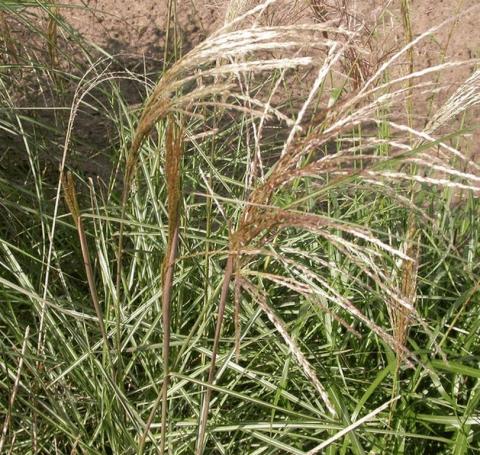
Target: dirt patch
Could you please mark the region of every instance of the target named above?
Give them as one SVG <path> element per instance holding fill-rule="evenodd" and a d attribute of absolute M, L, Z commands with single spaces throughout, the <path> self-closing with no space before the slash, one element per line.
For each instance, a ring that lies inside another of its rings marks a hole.
<path fill-rule="evenodd" d="M 145 0 L 133 2 L 129 0 L 86 0 L 80 4 L 74 1 L 68 1 L 64 4 L 72 7 L 61 9 L 61 13 L 85 38 L 105 49 L 111 54 L 134 59 L 141 63 L 144 58 L 149 63 L 162 61 L 167 31 L 168 15 L 167 1 Z M 183 0 L 176 5 L 176 10 L 171 12 L 177 19 L 177 38 L 180 42 L 182 49 L 186 51 L 203 40 L 213 31 L 223 24 L 224 5 L 202 0 L 189 1 Z"/>
<path fill-rule="evenodd" d="M 164 63 L 164 53 L 168 24 L 167 0 L 64 0 L 57 11 L 82 37 L 115 58 L 118 63 L 111 66 L 112 71 L 128 69 L 138 74 L 145 74 L 152 83 L 157 80 Z M 384 0 L 339 0 L 328 2 L 316 0 L 316 4 L 322 6 L 316 18 L 311 6 L 311 0 L 280 0 L 262 14 L 261 24 L 278 24 L 296 22 L 313 22 L 323 15 L 326 20 L 338 17 L 339 6 L 347 5 L 341 12 L 350 25 L 358 26 L 363 23 L 365 32 L 375 30 L 373 55 L 380 57 L 401 47 L 404 42 L 399 0 L 392 1 L 388 10 L 383 10 Z M 415 68 L 421 68 L 451 60 L 470 60 L 480 57 L 480 33 L 477 25 L 480 21 L 480 7 L 449 23 L 414 49 Z M 224 24 L 227 12 L 241 11 L 256 4 L 259 0 L 177 0 L 175 10 L 171 14 L 175 16 L 177 45 L 184 54 Z M 109 147 L 118 145 L 116 125 L 109 121 L 106 111 L 101 115 L 93 110 L 83 109 L 77 119 L 72 157 L 77 157 L 79 166 L 88 173 L 107 174 L 109 168 Z M 479 0 L 414 0 L 411 5 L 412 31 L 414 38 L 432 27 L 477 4 Z M 70 106 L 75 84 L 65 87 L 63 100 L 49 93 L 48 84 L 41 84 L 40 75 L 32 73 L 31 78 L 13 81 L 19 96 L 14 105 L 22 107 Z M 473 65 L 443 72 L 439 81 L 445 88 L 435 99 L 417 99 L 414 107 L 416 116 L 424 122 L 436 108 L 472 71 Z M 28 113 L 40 124 L 57 126 L 58 151 L 49 151 L 46 156 L 58 163 L 61 152 L 64 131 L 68 118 L 68 111 L 37 110 Z M 121 91 L 127 104 L 132 108 L 145 100 L 145 90 L 136 82 L 126 81 L 120 83 Z M 77 56 L 83 65 L 76 71 L 74 60 L 70 61 L 68 71 L 78 72 L 79 78 L 87 60 L 67 38 L 60 42 L 65 56 Z M 31 38 L 29 31 L 12 21 L 12 36 L 20 42 L 28 42 Z M 39 59 L 49 59 L 45 42 L 31 44 L 32 51 L 42 55 Z M 22 144 L 15 142 L 14 136 L 10 136 L 1 143 L 8 144 L 9 150 L 22 150 Z M 48 20 L 45 16 L 39 23 L 40 30 L 48 30 Z M 468 152 L 480 156 L 480 145 L 475 145 Z M 300 90 L 298 84 L 290 84 L 294 96 Z M 471 144 L 480 144 L 479 134 Z M 0 139 L 6 134 L 0 131 Z M 170 38 L 174 35 L 170 29 Z"/>
<path fill-rule="evenodd" d="M 70 0 L 63 4 L 70 6 L 61 10 L 66 19 L 85 37 L 114 55 L 128 59 L 137 70 L 143 66 L 147 68 L 157 68 L 162 64 L 167 28 L 167 0 L 142 0 L 135 2 L 127 0 L 85 0 L 80 4 L 76 1 Z M 365 24 L 365 30 L 372 31 L 377 34 L 373 51 L 379 57 L 401 47 L 405 39 L 403 31 L 399 0 L 392 1 L 386 10 L 384 0 L 284 0 L 277 2 L 264 12 L 261 20 L 265 23 L 312 22 L 316 19 L 312 9 L 312 3 L 317 5 L 326 20 L 339 16 L 339 10 L 351 24 Z M 414 50 L 415 68 L 422 68 L 446 61 L 475 59 L 480 57 L 480 32 L 478 26 L 480 19 L 480 8 L 465 14 L 458 19 L 445 25 L 433 35 L 423 40 Z M 259 0 L 177 0 L 174 13 L 177 25 L 177 38 L 184 53 L 223 25 L 227 12 L 243 11 L 257 4 Z M 466 11 L 478 4 L 478 0 L 413 0 L 411 4 L 412 33 L 414 39 L 430 28 Z M 460 69 L 454 69 L 443 72 L 439 82 L 453 87 L 466 78 L 472 69 L 473 65 Z M 416 114 L 421 115 L 420 109 Z"/>
<path fill-rule="evenodd" d="M 127 0 L 85 0 L 81 2 L 69 0 L 61 4 L 68 6 L 61 9 L 61 13 L 83 36 L 114 54 L 120 53 L 140 57 L 162 59 L 167 25 L 167 0 L 141 0 L 134 2 Z M 446 26 L 417 49 L 417 64 L 433 64 L 446 49 L 446 57 L 464 59 L 480 57 L 480 33 L 478 27 L 480 12 L 480 7 Z M 223 24 L 227 7 L 229 2 L 224 0 L 178 0 L 175 11 L 181 42 L 185 48 L 191 48 Z M 365 21 L 369 27 L 383 14 L 380 26 L 388 30 L 388 35 L 384 38 L 393 44 L 402 42 L 401 15 L 399 9 L 399 1 L 392 2 L 388 10 L 384 11 L 384 0 L 351 0 L 345 2 L 349 15 L 360 21 Z M 417 0 L 412 2 L 411 11 L 414 37 L 477 4 L 477 0 Z M 264 14 L 268 22 L 277 22 L 314 19 L 309 9 L 310 0 L 291 0 L 274 6 Z M 316 3 L 325 3 L 325 17 L 329 18 L 328 14 L 339 10 L 335 2 L 320 2 Z M 231 0 L 231 4 L 242 3 L 238 0 Z M 251 0 L 246 5 L 257 3 Z"/>

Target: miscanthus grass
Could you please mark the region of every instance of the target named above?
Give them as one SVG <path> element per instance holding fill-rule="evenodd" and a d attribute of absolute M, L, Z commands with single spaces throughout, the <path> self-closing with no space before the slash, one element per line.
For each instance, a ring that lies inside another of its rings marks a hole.
<path fill-rule="evenodd" d="M 289 14 L 281 14 L 285 1 L 244 2 L 236 0 L 227 5 L 224 26 L 182 56 L 176 21 L 177 4 L 170 0 L 164 64 L 142 73 L 125 67 L 125 61 L 85 41 L 62 17 L 62 4 L 55 2 L 0 2 L 2 48 L 0 198 L 2 221 L 0 229 L 0 370 L 0 453 L 343 454 L 474 453 L 480 449 L 479 428 L 479 220 L 480 166 L 475 151 L 480 78 L 477 61 L 440 61 L 432 67 L 415 67 L 414 50 L 437 33 L 450 33 L 474 7 L 413 37 L 411 4 L 401 1 L 399 21 L 405 40 L 382 54 L 382 18 L 369 26 L 358 20 L 346 1 L 333 6 L 320 1 L 287 3 Z M 442 73 L 457 68 L 468 74 L 453 86 L 442 86 Z"/>

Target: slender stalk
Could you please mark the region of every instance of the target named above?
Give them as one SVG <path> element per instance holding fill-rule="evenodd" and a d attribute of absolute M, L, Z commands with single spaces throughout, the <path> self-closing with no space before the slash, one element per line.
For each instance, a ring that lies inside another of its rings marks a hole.
<path fill-rule="evenodd" d="M 405 44 L 407 45 L 413 40 L 413 36 L 410 12 L 410 0 L 401 0 L 401 13 L 404 32 L 405 38 Z M 413 128 L 413 103 L 412 94 L 413 80 L 409 78 L 408 83 L 409 91 L 406 103 L 408 118 L 409 126 Z M 414 71 L 414 51 L 412 47 L 407 50 L 408 70 L 408 74 L 412 74 Z"/>
<path fill-rule="evenodd" d="M 230 253 L 225 268 L 216 325 L 212 353 L 211 362 L 208 375 L 207 384 L 212 385 L 214 379 L 216 368 L 216 361 L 219 345 L 226 304 L 230 282 L 233 274 L 234 255 Z M 196 455 L 202 455 L 204 450 L 206 427 L 208 418 L 209 408 L 212 392 L 211 388 L 207 386 L 205 393 L 200 416 L 199 432 L 197 438 L 197 446 L 195 452 Z"/>
<path fill-rule="evenodd" d="M 406 254 L 416 259 L 413 265 L 411 262 L 403 262 L 401 270 L 401 287 L 400 291 L 403 298 L 413 305 L 415 302 L 414 296 L 416 295 L 416 267 L 417 265 L 415 248 L 419 246 L 416 243 L 418 227 L 414 215 L 410 214 L 407 221 L 407 230 L 405 242 L 406 250 Z M 410 322 L 408 314 L 404 308 L 396 308 L 394 305 L 391 310 L 394 336 L 400 347 L 405 345 Z M 401 12 L 405 41 L 406 46 L 412 41 L 413 37 L 410 9 L 410 0 L 401 0 Z M 400 369 L 404 359 L 404 354 L 400 349 L 396 349 L 396 366 L 393 374 L 392 393 L 392 398 L 398 394 L 400 385 Z M 407 83 L 408 93 L 406 104 L 407 118 L 409 127 L 413 128 L 414 107 L 412 98 L 413 92 L 413 82 L 410 78 Z M 414 71 L 414 57 L 413 48 L 408 48 L 406 56 L 407 56 L 408 66 L 407 74 L 412 74 Z M 392 422 L 394 413 L 397 406 L 397 401 L 390 407 L 389 418 L 389 422 Z M 413 202 L 417 185 L 413 183 L 410 190 L 410 200 Z M 416 167 L 411 164 L 409 171 L 414 176 L 416 172 Z M 410 141 L 415 140 L 410 134 Z"/>
<path fill-rule="evenodd" d="M 168 392 L 170 368 L 169 366 L 171 330 L 170 324 L 171 316 L 171 293 L 173 281 L 174 270 L 174 266 L 177 255 L 178 248 L 179 230 L 177 225 L 169 244 L 169 249 L 166 258 L 162 298 L 162 303 L 163 337 L 162 352 L 164 368 L 164 378 L 160 397 L 162 406 L 161 417 L 161 430 L 160 453 L 165 453 L 168 415 Z M 145 430 L 140 440 L 139 447 L 139 454 L 143 454 L 146 438 L 153 422 L 154 416 L 159 404 L 160 403 L 156 402 L 150 414 L 145 427 Z"/>
<path fill-rule="evenodd" d="M 160 447 L 160 453 L 163 454 L 165 450 L 167 429 L 168 405 L 168 401 L 169 371 L 170 348 L 171 330 L 171 295 L 174 271 L 174 265 L 178 249 L 178 245 L 179 229 L 176 225 L 168 255 L 168 262 L 165 274 L 162 298 L 163 320 L 163 344 L 162 349 L 164 368 L 164 379 L 162 387 L 162 404 L 161 429 L 162 433 Z"/>

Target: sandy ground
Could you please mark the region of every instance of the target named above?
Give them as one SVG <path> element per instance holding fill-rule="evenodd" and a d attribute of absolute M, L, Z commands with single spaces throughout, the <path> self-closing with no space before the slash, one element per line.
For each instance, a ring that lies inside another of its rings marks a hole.
<path fill-rule="evenodd" d="M 162 64 L 167 22 L 167 0 L 83 0 L 82 5 L 90 8 L 71 8 L 63 10 L 63 14 L 81 33 L 113 54 L 121 56 L 133 64 L 141 62 L 147 68 L 156 69 Z M 440 63 L 445 60 L 466 60 L 480 57 L 480 8 L 468 13 L 469 8 L 479 4 L 480 0 L 411 0 L 411 11 L 413 38 L 417 37 L 430 28 L 436 26 L 460 13 L 468 12 L 457 20 L 450 22 L 415 48 L 414 56 L 416 69 Z M 175 15 L 178 21 L 178 34 L 184 53 L 211 33 L 223 25 L 229 4 L 246 4 L 244 0 L 177 0 Z M 367 29 L 372 29 L 378 17 L 383 13 L 383 18 L 376 28 L 382 37 L 381 46 L 376 50 L 379 54 L 400 47 L 404 41 L 400 10 L 400 0 L 392 0 L 387 11 L 382 10 L 385 0 L 327 0 L 325 9 L 326 19 L 334 9 L 330 5 L 346 3 L 350 17 L 366 24 Z M 310 0 L 280 0 L 265 14 L 266 22 L 313 21 Z M 459 70 L 455 69 L 443 73 L 440 82 L 450 87 L 437 99 L 439 103 L 451 92 L 460 81 L 465 79 L 473 69 L 472 65 Z M 419 101 L 415 107 L 417 117 L 427 117 L 427 102 Z M 79 0 L 67 0 L 66 4 L 72 6 L 79 5 Z M 247 0 L 247 7 L 255 5 L 259 0 Z M 480 155 L 480 146 L 476 146 L 475 155 Z"/>
<path fill-rule="evenodd" d="M 118 58 L 122 65 L 140 74 L 146 70 L 154 81 L 162 66 L 167 26 L 167 0 L 62 0 L 59 13 L 84 37 Z M 414 55 L 416 68 L 421 68 L 448 60 L 465 60 L 480 57 L 480 8 L 465 14 L 459 19 L 451 22 L 416 47 Z M 183 54 L 224 24 L 226 12 L 229 2 L 225 0 L 176 0 L 177 35 Z M 349 19 L 366 24 L 366 30 L 372 29 L 376 20 L 383 11 L 382 19 L 377 28 L 380 39 L 376 38 L 374 52 L 381 54 L 401 47 L 404 39 L 400 12 L 400 0 L 392 0 L 387 11 L 381 10 L 386 0 L 329 0 L 332 4 L 345 2 L 348 6 Z M 468 11 L 472 6 L 480 4 L 480 0 L 411 0 L 413 37 L 417 37 L 422 33 L 459 13 Z M 279 0 L 264 16 L 265 24 L 315 20 L 308 0 Z M 104 124 L 94 117 L 80 117 L 78 121 L 82 127 L 76 129 L 76 134 L 98 154 L 114 141 L 108 123 Z M 473 64 L 460 70 L 455 69 L 443 74 L 441 82 L 450 88 L 443 94 L 443 98 L 471 73 Z M 133 106 L 144 101 L 144 95 L 134 86 L 126 84 L 124 88 L 127 102 Z M 427 117 L 427 103 L 420 101 L 415 106 L 417 117 Z M 81 167 L 97 174 L 98 163 L 88 159 Z M 471 153 L 480 158 L 480 135 L 477 134 Z M 27 97 L 24 105 L 46 105 L 44 101 L 38 99 L 38 103 Z M 230 0 L 230 4 L 245 4 L 245 0 Z M 334 9 L 326 7 L 325 12 L 327 20 Z M 246 0 L 248 5 L 253 6 L 259 0 Z M 48 117 L 42 119 L 46 124 L 50 121 Z M 22 144 L 12 144 L 15 149 Z M 13 139 L 5 138 L 6 144 Z M 21 39 L 29 39 L 25 34 Z M 36 96 L 37 90 L 31 90 Z"/>
<path fill-rule="evenodd" d="M 114 54 L 121 53 L 139 57 L 144 55 L 148 58 L 162 59 L 167 19 L 167 0 L 82 0 L 68 0 L 61 3 L 70 7 L 62 9 L 62 14 L 85 36 Z M 433 64 L 448 43 L 446 56 L 464 59 L 480 56 L 480 8 L 444 28 L 432 38 L 428 39 L 417 53 L 418 63 Z M 193 46 L 223 24 L 227 2 L 223 0 L 177 0 L 176 15 L 178 19 L 180 34 L 185 50 Z M 414 37 L 462 11 L 479 4 L 479 0 L 413 0 L 411 5 Z M 382 10 L 383 0 L 347 0 L 349 12 L 370 25 Z M 396 33 L 391 33 L 386 38 L 393 43 L 401 38 L 399 0 L 394 0 L 382 21 L 391 32 L 391 22 Z M 285 16 L 290 20 L 294 17 L 286 4 L 279 4 L 272 14 L 280 20 Z M 296 6 L 304 14 L 296 14 L 304 19 L 309 16 L 308 1 L 291 0 L 288 4 Z M 87 10 L 77 6 L 88 6 Z M 230 0 L 234 3 L 240 0 Z"/>
<path fill-rule="evenodd" d="M 167 0 L 81 0 L 82 8 L 78 8 L 80 0 L 67 0 L 65 4 L 71 8 L 63 8 L 62 13 L 84 36 L 130 64 L 137 70 L 143 65 L 148 70 L 158 69 L 162 65 L 167 23 Z M 416 69 L 438 64 L 445 60 L 466 60 L 480 57 L 480 7 L 447 24 L 433 35 L 422 41 L 421 45 L 415 47 L 414 57 Z M 386 0 L 325 0 L 325 18 L 335 17 L 335 5 L 346 4 L 350 19 L 365 24 L 367 30 L 376 29 L 381 39 L 375 42 L 375 52 L 380 56 L 402 46 L 404 39 L 400 10 L 400 0 L 392 0 L 387 10 L 383 9 Z M 177 31 L 183 52 L 187 51 L 224 24 L 226 11 L 233 5 L 243 4 L 245 9 L 256 4 L 259 0 L 177 0 L 175 13 L 178 25 Z M 476 5 L 480 5 L 480 0 L 411 0 L 411 13 L 413 38 Z M 265 22 L 277 23 L 297 21 L 314 21 L 310 0 L 278 0 L 265 15 Z M 473 69 L 473 65 L 461 69 L 455 69 L 443 73 L 440 82 L 454 89 L 454 85 L 465 79 Z M 419 103 L 416 114 L 420 116 L 426 115 L 424 105 Z M 383 19 L 375 25 L 381 15 Z"/>
<path fill-rule="evenodd" d="M 113 55 L 122 55 L 130 59 L 136 59 L 140 62 L 144 57 L 149 61 L 162 61 L 167 25 L 167 0 L 141 0 L 137 1 L 125 0 L 84 0 L 81 5 L 89 8 L 62 8 L 62 14 L 83 36 L 104 48 Z M 223 23 L 224 6 L 213 1 L 190 1 L 182 0 L 178 2 L 176 15 L 179 20 L 179 38 L 182 42 L 184 51 L 197 44 Z M 79 2 L 70 0 L 65 3 L 71 6 L 78 6 Z"/>

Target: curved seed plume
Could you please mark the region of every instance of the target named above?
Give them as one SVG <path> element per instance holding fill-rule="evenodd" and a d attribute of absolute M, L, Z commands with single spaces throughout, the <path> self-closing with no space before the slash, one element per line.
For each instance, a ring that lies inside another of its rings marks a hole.
<path fill-rule="evenodd" d="M 240 286 L 248 292 L 257 302 L 274 326 L 289 348 L 294 357 L 306 375 L 313 383 L 328 411 L 332 416 L 336 416 L 336 411 L 331 401 L 325 388 L 321 383 L 312 367 L 301 350 L 289 334 L 284 322 L 278 317 L 268 304 L 266 296 L 258 291 L 258 289 L 250 282 L 244 279 L 240 279 Z"/>
<path fill-rule="evenodd" d="M 329 50 L 334 44 L 334 40 L 316 39 L 319 32 L 329 28 L 329 24 L 264 27 L 215 34 L 200 44 L 178 61 L 163 75 L 145 104 L 126 159 L 126 166 L 121 199 L 121 210 L 117 256 L 116 288 L 118 301 L 122 300 L 120 293 L 124 230 L 124 221 L 128 196 L 135 174 L 141 146 L 156 124 L 170 113 L 190 111 L 193 104 L 208 98 L 213 99 L 220 95 L 235 98 L 236 94 L 232 83 L 222 84 L 220 77 L 241 72 L 257 72 L 311 65 L 314 61 L 308 51 Z M 211 68 L 217 62 L 219 54 L 226 61 L 237 56 L 253 55 L 262 52 L 280 51 L 286 55 L 273 59 L 261 58 L 236 64 L 224 63 Z M 204 86 L 196 86 L 200 80 L 213 78 L 213 82 Z M 343 30 L 337 30 L 337 34 L 349 36 L 350 32 Z M 308 54 L 303 56 L 293 55 L 300 52 Z M 240 104 L 239 110 L 246 109 Z M 251 100 L 253 106 L 257 103 Z M 219 104 L 214 101 L 212 105 Z"/>
<path fill-rule="evenodd" d="M 245 1 L 231 0 L 232 11 L 223 28 L 191 51 L 164 73 L 145 105 L 127 157 L 124 185 L 121 201 L 121 219 L 117 261 L 117 295 L 120 300 L 121 267 L 123 244 L 123 224 L 128 196 L 135 173 L 142 143 L 158 122 L 175 112 L 190 113 L 194 103 L 202 103 L 202 107 L 233 108 L 263 118 L 269 114 L 279 115 L 267 102 L 264 113 L 254 110 L 258 101 L 236 93 L 231 75 L 312 65 L 312 56 L 320 51 L 324 54 L 315 83 L 291 130 L 280 157 L 263 180 L 250 194 L 236 231 L 231 234 L 216 324 L 208 384 L 213 383 L 224 314 L 231 282 L 234 278 L 235 323 L 236 339 L 240 338 L 238 309 L 241 288 L 253 295 L 294 354 L 297 361 L 315 386 L 327 408 L 333 415 L 335 411 L 324 388 L 280 321 L 257 294 L 257 290 L 245 277 L 246 264 L 241 252 L 257 241 L 261 244 L 266 234 L 286 228 L 299 228 L 318 233 L 340 251 L 385 293 L 402 316 L 420 318 L 415 313 L 411 299 L 398 298 L 389 286 L 383 285 L 386 277 L 372 259 L 383 253 L 400 258 L 410 272 L 406 274 L 414 277 L 415 257 L 392 247 L 368 231 L 307 213 L 286 211 L 270 207 L 274 194 L 295 180 L 318 176 L 325 172 L 331 175 L 330 188 L 358 180 L 379 182 L 409 180 L 470 189 L 479 187 L 467 173 L 458 173 L 445 159 L 435 162 L 423 158 L 421 153 L 442 142 L 430 137 L 440 124 L 457 115 L 459 105 L 473 105 L 478 103 L 478 76 L 472 76 L 444 109 L 439 111 L 428 127 L 413 134 L 422 139 L 413 147 L 401 137 L 385 139 L 383 144 L 392 150 L 387 157 L 375 157 L 376 144 L 372 141 L 342 149 L 334 155 L 318 154 L 322 148 L 346 135 L 356 127 L 375 123 L 375 113 L 383 106 L 404 100 L 414 90 L 432 88 L 423 83 L 414 84 L 415 79 L 443 69 L 446 65 L 420 71 L 383 83 L 380 76 L 418 42 L 448 22 L 423 34 L 403 48 L 371 74 L 363 71 L 354 76 L 353 92 L 323 109 L 318 115 L 310 119 L 310 133 L 299 139 L 297 133 L 303 133 L 308 111 L 325 79 L 343 58 L 348 58 L 356 33 L 328 23 L 309 25 L 236 29 L 238 24 L 253 11 L 260 12 L 275 0 L 265 1 L 250 11 L 243 13 Z M 180 151 L 171 154 L 168 150 L 173 130 L 167 128 L 167 148 L 166 167 L 169 213 L 169 241 L 164 263 L 163 294 L 165 380 L 162 391 L 162 448 L 165 446 L 169 343 L 169 306 L 173 269 L 178 239 L 179 167 Z M 331 300 L 358 319 L 403 355 L 416 360 L 404 347 L 399 332 L 392 337 L 338 294 Z M 427 169 L 442 169 L 450 176 L 467 179 L 469 184 L 425 176 L 404 174 L 397 167 L 416 158 L 416 164 Z M 195 454 L 200 455 L 204 451 L 207 422 L 212 389 L 207 387 L 203 398 Z M 316 295 L 284 277 L 282 283 L 312 296 Z M 281 50 L 282 58 L 266 59 L 261 54 Z M 329 232 L 331 228 L 354 238 L 352 242 Z M 397 125 L 399 133 L 412 133 L 412 126 Z M 332 297 L 327 281 L 319 284 L 328 291 L 323 297 Z M 457 152 L 442 145 L 446 157 Z M 355 52 L 355 60 L 359 60 L 360 50 Z M 228 97 L 240 103 L 227 102 Z M 257 59 L 244 58 L 257 54 Z M 388 118 L 385 123 L 394 124 Z M 311 154 L 313 159 L 305 160 Z"/>
<path fill-rule="evenodd" d="M 307 177 L 314 177 L 324 173 L 333 177 L 329 184 L 332 188 L 356 179 L 383 182 L 385 178 L 393 182 L 411 181 L 476 191 L 480 190 L 479 178 L 476 174 L 459 171 L 451 166 L 450 157 L 462 157 L 463 162 L 468 162 L 461 153 L 429 134 L 466 108 L 480 103 L 480 79 L 476 71 L 445 104 L 423 131 L 416 131 L 412 127 L 398 124 L 387 119 L 386 123 L 407 135 L 384 140 L 391 150 L 387 157 L 374 156 L 376 148 L 371 142 L 363 140 L 363 145 L 342 149 L 334 154 L 324 154 L 312 161 L 302 161 L 307 154 L 315 153 L 328 143 L 336 140 L 359 125 L 378 122 L 371 115 L 385 103 L 401 102 L 415 89 L 423 90 L 425 84 L 409 84 L 408 89 L 401 87 L 387 94 L 371 98 L 380 90 L 373 86 L 368 92 L 364 88 L 344 101 L 327 108 L 316 120 L 312 132 L 302 139 L 294 140 L 285 145 L 282 155 L 272 167 L 267 178 L 251 192 L 249 199 L 241 216 L 239 225 L 230 238 L 230 251 L 241 251 L 248 247 L 258 238 L 268 238 L 267 233 L 290 227 L 314 231 L 332 243 L 378 285 L 387 297 L 389 308 L 394 312 L 398 330 L 391 336 L 338 296 L 334 301 L 366 325 L 403 357 L 419 361 L 405 347 L 405 325 L 409 319 L 416 319 L 428 333 L 427 325 L 415 311 L 413 291 L 404 278 L 400 297 L 387 285 L 388 279 L 369 257 L 376 248 L 400 259 L 410 281 L 415 280 L 418 250 L 413 247 L 403 251 L 391 247 L 366 230 L 307 213 L 285 211 L 270 205 L 275 193 L 292 182 Z M 404 163 L 414 163 L 420 168 L 465 180 L 467 184 L 436 176 L 412 175 L 396 170 Z M 357 245 L 327 232 L 332 228 L 371 244 L 372 248 Z M 425 75 L 426 71 L 418 71 L 388 83 L 392 87 Z M 426 154 L 429 149 L 438 144 L 445 152 L 436 161 Z M 445 66 L 440 65 L 427 72 L 441 71 Z M 412 136 L 420 139 L 412 145 L 408 145 Z M 239 253 L 235 263 L 245 265 Z M 241 274 L 235 270 L 236 281 L 241 280 Z"/>

